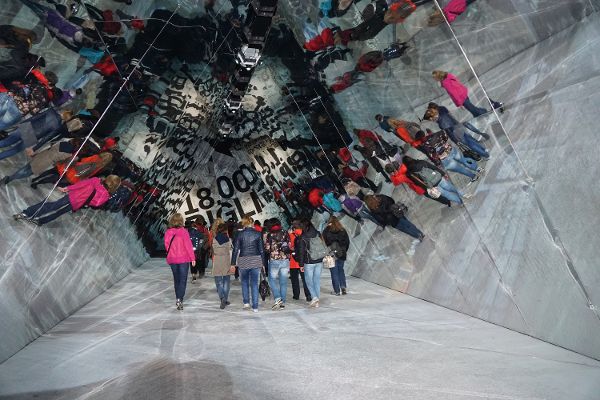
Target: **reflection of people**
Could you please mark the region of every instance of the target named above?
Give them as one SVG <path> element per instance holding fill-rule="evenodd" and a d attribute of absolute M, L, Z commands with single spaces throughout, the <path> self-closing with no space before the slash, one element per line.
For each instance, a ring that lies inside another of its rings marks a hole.
<path fill-rule="evenodd" d="M 67 194 L 65 196 L 56 201 L 52 202 L 45 200 L 35 205 L 29 207 L 13 217 L 17 220 L 23 219 L 38 225 L 43 225 L 56 219 L 62 215 L 70 211 L 74 212 L 86 206 L 97 208 L 101 207 L 117 189 L 120 186 L 121 180 L 118 176 L 110 175 L 103 180 L 96 177 L 84 180 L 65 188 L 59 188 L 60 191 Z"/>
<path fill-rule="evenodd" d="M 174 282 L 174 286 L 176 297 L 176 306 L 177 310 L 183 310 L 183 301 L 185 293 L 187 281 L 187 277 L 190 264 L 195 267 L 195 255 L 189 233 L 184 227 L 184 217 L 180 214 L 176 212 L 169 220 L 169 227 L 165 234 L 164 241 L 165 249 L 167 253 L 167 262 L 170 266 L 172 271 Z"/>
<path fill-rule="evenodd" d="M 487 151 L 476 139 L 466 132 L 465 128 L 468 124 L 472 129 L 474 128 L 471 124 L 466 123 L 464 126 L 458 123 L 458 122 L 450 113 L 446 107 L 436 105 L 435 103 L 430 103 L 429 107 L 424 116 L 424 120 L 429 120 L 438 123 L 439 128 L 445 130 L 453 142 L 457 144 L 461 143 L 480 156 L 480 157 L 489 158 L 489 154 Z"/>
<path fill-rule="evenodd" d="M 250 294 L 252 297 L 252 309 L 254 313 L 258 312 L 258 288 L 260 271 L 264 264 L 265 258 L 265 252 L 261 233 L 257 231 L 253 228 L 253 219 L 249 217 L 245 217 L 240 221 L 243 229 L 235 234 L 231 263 L 232 267 L 238 266 L 241 277 L 243 304 L 243 309 L 250 309 Z"/>
<path fill-rule="evenodd" d="M 449 95 L 456 106 L 460 107 L 464 106 L 474 117 L 477 117 L 488 112 L 485 108 L 477 107 L 469 100 L 467 88 L 459 81 L 457 77 L 450 73 L 444 71 L 436 70 L 432 72 L 433 79 L 439 82 Z M 502 113 L 502 103 L 491 100 L 493 107 L 500 110 Z"/>
<path fill-rule="evenodd" d="M 428 22 L 428 26 L 436 26 L 445 22 L 445 18 L 450 25 L 457 17 L 466 11 L 467 6 L 475 2 L 477 0 L 451 0 L 441 11 L 437 8 L 430 16 Z"/>

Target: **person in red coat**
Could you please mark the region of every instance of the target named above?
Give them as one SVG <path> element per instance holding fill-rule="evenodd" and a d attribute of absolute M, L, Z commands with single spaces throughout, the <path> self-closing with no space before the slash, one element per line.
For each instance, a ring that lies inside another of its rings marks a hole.
<path fill-rule="evenodd" d="M 114 194 L 120 185 L 121 179 L 115 175 L 110 175 L 103 180 L 96 177 L 83 180 L 77 183 L 64 188 L 57 188 L 66 195 L 58 200 L 52 202 L 45 200 L 27 208 L 20 213 L 13 216 L 17 221 L 23 219 L 38 225 L 43 225 L 56 219 L 62 215 L 71 211 L 75 212 L 85 206 L 89 206 L 93 208 L 99 208 L 107 202 L 112 194 Z"/>

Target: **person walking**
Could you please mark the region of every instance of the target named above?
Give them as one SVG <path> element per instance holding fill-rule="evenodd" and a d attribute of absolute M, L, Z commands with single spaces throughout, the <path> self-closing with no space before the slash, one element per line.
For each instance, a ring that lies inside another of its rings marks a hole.
<path fill-rule="evenodd" d="M 249 310 L 251 306 L 254 313 L 258 312 L 258 300 L 259 294 L 258 289 L 260 272 L 265 263 L 265 251 L 261 233 L 255 230 L 253 226 L 253 219 L 249 217 L 245 217 L 241 219 L 242 230 L 238 232 L 235 237 L 231 259 L 231 267 L 238 267 L 240 272 L 242 289 L 243 304 L 243 308 Z M 250 294 L 252 297 L 252 306 L 250 303 Z"/>
<path fill-rule="evenodd" d="M 114 194 L 120 185 L 121 179 L 115 175 L 110 175 L 103 180 L 96 177 L 83 180 L 77 183 L 64 188 L 57 189 L 67 195 L 53 202 L 45 200 L 24 210 L 20 213 L 13 216 L 14 220 L 25 220 L 37 225 L 44 225 L 71 211 L 74 212 L 86 206 L 94 208 L 99 208 L 107 202 L 112 194 Z"/>
<path fill-rule="evenodd" d="M 475 118 L 488 112 L 488 110 L 484 108 L 475 106 L 469 99 L 467 88 L 461 83 L 455 75 L 444 71 L 436 70 L 432 72 L 433 79 L 440 82 L 441 87 L 443 87 L 451 98 L 454 103 L 458 108 L 464 106 Z M 498 109 L 503 113 L 503 104 L 499 102 L 490 99 L 494 109 Z"/>
<path fill-rule="evenodd" d="M 296 241 L 296 249 L 295 253 L 299 264 L 304 270 L 306 280 L 312 299 L 310 303 L 310 307 L 319 308 L 320 284 L 320 279 L 323 266 L 323 259 L 328 253 L 327 249 L 322 239 L 320 234 L 309 220 L 303 221 L 302 234 Z"/>
<path fill-rule="evenodd" d="M 348 249 L 350 244 L 348 233 L 340 222 L 338 218 L 334 217 L 331 217 L 323 233 L 323 239 L 326 245 L 330 250 L 331 255 L 335 258 L 335 266 L 330 269 L 332 284 L 334 290 L 332 294 L 339 295 L 346 295 L 347 291 L 346 278 L 344 270 L 344 266 Z"/>
<path fill-rule="evenodd" d="M 304 268 L 301 268 L 296 258 L 295 251 L 293 252 L 290 258 L 290 278 L 292 283 L 293 299 L 295 300 L 299 300 L 300 292 L 300 279 L 301 279 L 306 301 L 308 302 L 313 301 L 305 279 Z M 290 245 L 293 251 L 295 250 L 295 245 L 298 238 L 302 233 L 300 221 L 297 220 L 292 223 L 292 227 L 289 232 L 290 238 Z"/>
<path fill-rule="evenodd" d="M 275 217 L 268 232 L 264 238 L 264 242 L 265 250 L 269 257 L 269 282 L 275 301 L 272 307 L 273 310 L 285 309 L 287 289 L 287 285 L 290 269 L 290 258 L 291 252 L 290 238 L 288 232 L 282 229 L 281 221 Z"/>
<path fill-rule="evenodd" d="M 230 266 L 231 254 L 231 245 L 232 243 L 227 233 L 227 225 L 223 223 L 217 227 L 216 234 L 212 242 L 212 275 L 214 278 L 216 287 L 220 300 L 220 308 L 223 309 L 230 304 L 228 299 L 230 288 L 230 276 L 235 273 L 235 268 Z"/>
<path fill-rule="evenodd" d="M 175 213 L 169 220 L 168 228 L 165 234 L 164 241 L 165 249 L 167 253 L 167 262 L 170 266 L 173 274 L 177 310 L 183 310 L 183 302 L 186 289 L 187 279 L 190 264 L 195 267 L 196 262 L 193 248 L 189 233 L 184 227 L 184 217 L 179 213 Z"/>

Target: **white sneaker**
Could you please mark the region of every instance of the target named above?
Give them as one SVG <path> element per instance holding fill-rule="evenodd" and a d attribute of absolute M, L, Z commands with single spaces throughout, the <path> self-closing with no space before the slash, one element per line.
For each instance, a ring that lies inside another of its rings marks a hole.
<path fill-rule="evenodd" d="M 309 307 L 318 307 L 318 305 L 317 305 L 319 301 L 319 299 L 317 298 L 313 298 L 309 305 Z"/>
<path fill-rule="evenodd" d="M 282 302 L 281 298 L 277 298 L 275 302 L 272 307 L 272 310 L 278 310 L 280 307 L 282 303 Z"/>
<path fill-rule="evenodd" d="M 253 313 L 258 313 L 258 309 L 253 309 L 253 311 L 252 309 Z"/>
<path fill-rule="evenodd" d="M 249 310 L 250 308 L 250 304 L 246 303 L 243 305 L 243 310 Z"/>
<path fill-rule="evenodd" d="M 319 308 L 319 299 L 317 299 L 315 305 L 314 306 L 315 308 Z"/>

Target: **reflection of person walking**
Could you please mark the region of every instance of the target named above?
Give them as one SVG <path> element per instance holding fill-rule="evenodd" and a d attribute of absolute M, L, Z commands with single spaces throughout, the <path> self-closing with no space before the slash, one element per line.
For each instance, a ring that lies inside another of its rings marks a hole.
<path fill-rule="evenodd" d="M 432 74 L 434 80 L 438 81 L 447 92 L 456 106 L 460 107 L 464 106 L 474 117 L 477 117 L 488 112 L 488 110 L 484 108 L 475 106 L 470 100 L 468 96 L 468 89 L 459 81 L 457 77 L 450 73 L 444 71 L 436 70 L 432 72 Z M 503 104 L 499 102 L 490 99 L 494 109 L 498 109 L 503 113 Z"/>
<path fill-rule="evenodd" d="M 177 310 L 183 310 L 183 300 L 185 293 L 188 273 L 190 265 L 195 266 L 196 262 L 193 248 L 189 233 L 184 227 L 184 217 L 180 214 L 176 212 L 169 220 L 169 229 L 165 232 L 164 242 L 167 253 L 167 262 L 170 266 L 173 274 Z"/>

